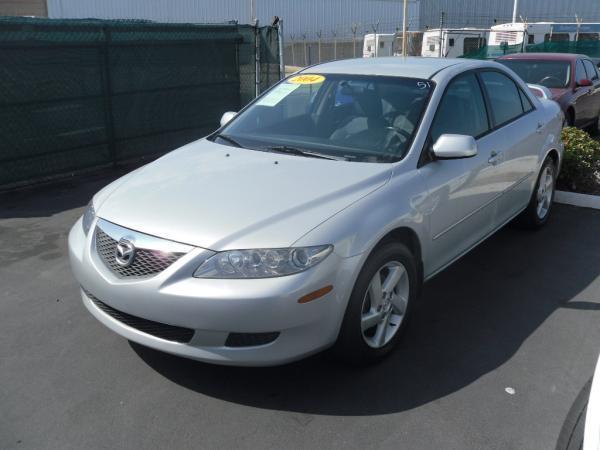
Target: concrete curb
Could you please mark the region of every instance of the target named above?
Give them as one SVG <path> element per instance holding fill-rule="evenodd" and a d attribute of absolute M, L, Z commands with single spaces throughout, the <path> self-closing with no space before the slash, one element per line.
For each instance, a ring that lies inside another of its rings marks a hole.
<path fill-rule="evenodd" d="M 581 207 L 596 209 L 600 209 L 600 195 L 593 195 L 562 191 L 557 190 L 555 193 L 554 202 Z"/>

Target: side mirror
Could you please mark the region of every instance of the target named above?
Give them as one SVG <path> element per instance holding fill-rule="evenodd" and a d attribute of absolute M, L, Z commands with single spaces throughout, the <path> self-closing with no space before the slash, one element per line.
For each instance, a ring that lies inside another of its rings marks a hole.
<path fill-rule="evenodd" d="M 237 112 L 229 111 L 223 114 L 220 121 L 220 125 L 221 127 L 223 126 L 233 119 L 237 114 Z"/>
<path fill-rule="evenodd" d="M 552 94 L 550 90 L 544 86 L 535 84 L 527 84 L 528 87 L 533 94 L 537 97 L 547 99 L 552 99 Z"/>
<path fill-rule="evenodd" d="M 578 81 L 577 84 L 578 87 L 583 87 L 592 86 L 593 84 L 591 80 L 587 79 L 582 79 Z"/>
<path fill-rule="evenodd" d="M 433 153 L 437 159 L 456 159 L 473 157 L 478 154 L 477 144 L 473 136 L 453 134 L 442 134 L 433 145 Z"/>

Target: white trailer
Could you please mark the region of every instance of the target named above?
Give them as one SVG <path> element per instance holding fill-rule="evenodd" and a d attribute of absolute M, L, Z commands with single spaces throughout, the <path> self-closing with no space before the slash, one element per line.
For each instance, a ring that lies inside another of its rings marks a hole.
<path fill-rule="evenodd" d="M 396 34 L 386 34 L 382 33 L 372 34 L 374 33 L 364 35 L 363 57 L 367 58 L 370 57 L 389 56 L 393 56 L 393 45 Z"/>
<path fill-rule="evenodd" d="M 368 34 L 364 36 L 363 57 L 390 56 L 402 56 L 402 48 L 403 32 L 398 32 L 393 34 Z M 423 36 L 423 32 L 419 31 L 407 31 L 407 38 L 408 43 L 407 48 L 407 56 L 421 56 L 421 45 Z"/>
<path fill-rule="evenodd" d="M 489 29 L 467 28 L 440 28 L 436 29 L 431 29 L 424 32 L 423 37 L 421 56 L 428 57 L 457 57 L 476 50 L 486 45 L 489 35 Z"/>
<path fill-rule="evenodd" d="M 491 27 L 489 39 L 489 44 L 492 48 L 488 50 L 488 57 L 493 57 L 503 55 L 502 46 L 517 46 L 519 51 L 525 51 L 525 45 L 537 44 L 545 42 L 574 41 L 596 41 L 600 40 L 600 23 L 577 23 L 573 22 L 569 23 L 543 22 L 516 22 L 496 25 Z"/>

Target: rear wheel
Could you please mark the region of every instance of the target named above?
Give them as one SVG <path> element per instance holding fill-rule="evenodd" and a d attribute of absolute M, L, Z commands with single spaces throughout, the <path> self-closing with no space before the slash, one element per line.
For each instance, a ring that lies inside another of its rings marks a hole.
<path fill-rule="evenodd" d="M 377 248 L 368 259 L 360 273 L 348 304 L 338 339 L 334 347 L 334 352 L 345 361 L 362 364 L 375 362 L 390 353 L 399 341 L 407 323 L 410 312 L 418 291 L 417 265 L 413 256 L 405 245 L 392 241 Z"/>
<path fill-rule="evenodd" d="M 556 167 L 552 158 L 547 157 L 542 166 L 536 185 L 529 203 L 527 207 L 517 219 L 516 223 L 527 228 L 534 229 L 542 227 L 548 220 L 552 207 L 555 189 Z"/>

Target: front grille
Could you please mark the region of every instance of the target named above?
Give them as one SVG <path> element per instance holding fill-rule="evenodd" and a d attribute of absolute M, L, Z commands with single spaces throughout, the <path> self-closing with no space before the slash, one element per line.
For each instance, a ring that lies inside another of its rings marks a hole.
<path fill-rule="evenodd" d="M 114 239 L 97 226 L 95 234 L 96 246 L 97 253 L 106 266 L 116 275 L 122 278 L 129 277 L 150 277 L 160 273 L 180 258 L 184 253 L 167 252 L 156 250 L 140 248 L 136 248 L 134 259 L 131 265 L 124 267 L 118 264 L 115 257 L 115 252 L 118 241 Z"/>
<path fill-rule="evenodd" d="M 162 339 L 180 343 L 189 343 L 194 334 L 194 330 L 187 328 L 169 325 L 141 318 L 115 309 L 101 301 L 84 289 L 85 293 L 99 309 L 116 320 L 124 324 L 140 331 Z"/>
<path fill-rule="evenodd" d="M 265 332 L 263 333 L 229 333 L 229 334 L 226 340 L 225 346 L 230 347 L 245 347 L 265 345 L 274 341 L 279 336 L 280 332 Z"/>

